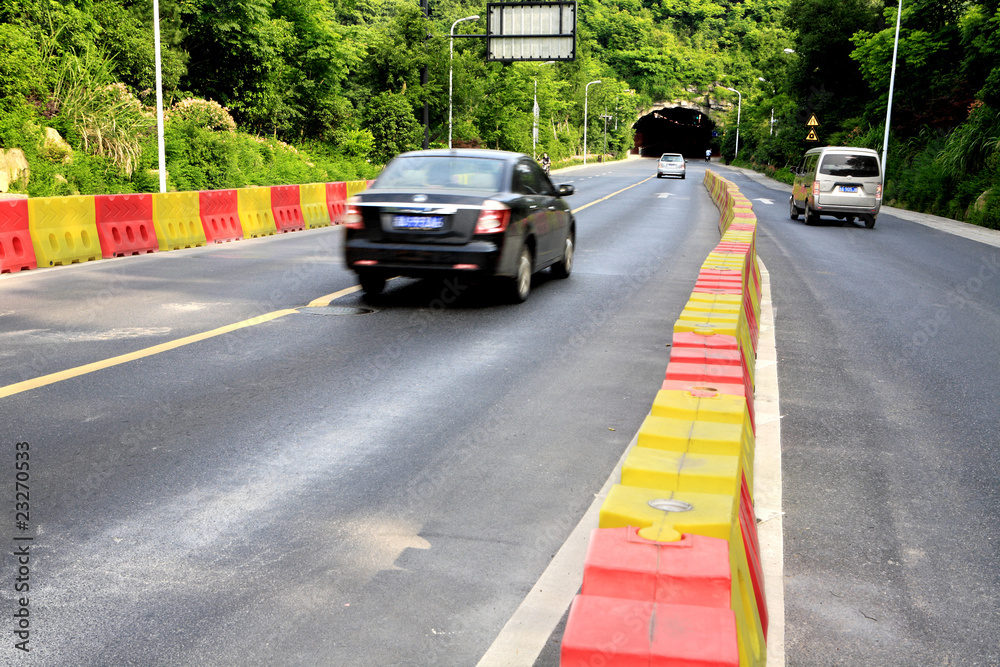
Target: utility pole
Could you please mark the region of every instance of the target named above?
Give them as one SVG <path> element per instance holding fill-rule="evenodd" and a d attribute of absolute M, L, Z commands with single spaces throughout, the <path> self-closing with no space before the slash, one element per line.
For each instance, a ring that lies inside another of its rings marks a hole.
<path fill-rule="evenodd" d="M 429 148 L 429 103 L 427 97 L 427 86 L 429 81 L 428 68 L 426 64 L 422 67 L 421 74 L 421 84 L 425 99 L 423 109 L 423 118 L 424 134 L 422 146 L 425 150 Z M 425 19 L 429 18 L 429 0 L 421 0 L 421 8 Z M 428 39 L 429 34 L 425 38 L 425 44 Z"/>

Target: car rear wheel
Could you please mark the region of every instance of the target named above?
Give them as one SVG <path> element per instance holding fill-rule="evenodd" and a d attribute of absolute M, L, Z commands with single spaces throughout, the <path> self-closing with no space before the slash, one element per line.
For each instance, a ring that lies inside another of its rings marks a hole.
<path fill-rule="evenodd" d="M 522 249 L 517 264 L 515 276 L 509 280 L 507 290 L 507 295 L 512 302 L 517 303 L 523 303 L 528 297 L 531 287 L 531 281 L 533 270 L 533 256 L 530 248 L 526 244 Z"/>
<path fill-rule="evenodd" d="M 799 220 L 800 213 L 794 202 L 794 198 L 790 197 L 789 200 L 789 215 L 791 220 Z"/>
<path fill-rule="evenodd" d="M 552 273 L 554 277 L 562 279 L 567 278 L 571 272 L 573 263 L 574 247 L 574 240 L 572 236 L 568 236 L 565 242 L 564 251 L 562 259 L 552 266 Z"/>
<path fill-rule="evenodd" d="M 864 222 L 866 228 L 870 229 L 874 228 L 876 221 L 876 217 L 872 215 L 866 215 L 861 216 Z"/>
<path fill-rule="evenodd" d="M 817 224 L 819 217 L 807 204 L 804 210 L 803 220 L 806 225 L 813 225 Z"/>
<path fill-rule="evenodd" d="M 384 289 L 386 282 L 385 276 L 377 274 L 365 273 L 367 274 L 358 274 L 362 289 L 366 296 L 377 296 L 381 294 Z"/>

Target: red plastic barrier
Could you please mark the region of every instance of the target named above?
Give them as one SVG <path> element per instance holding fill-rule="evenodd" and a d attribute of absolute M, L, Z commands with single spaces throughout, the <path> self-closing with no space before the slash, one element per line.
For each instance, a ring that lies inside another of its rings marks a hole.
<path fill-rule="evenodd" d="M 298 185 L 271 186 L 271 206 L 276 228 L 279 233 L 302 230 L 306 228 L 301 207 L 300 189 Z"/>
<path fill-rule="evenodd" d="M 663 603 L 730 608 L 731 578 L 729 544 L 727 540 L 699 535 L 684 534 L 678 542 L 658 542 L 644 539 L 638 535 L 638 527 L 596 529 L 592 531 L 585 559 L 581 594 L 634 599 Z"/>
<path fill-rule="evenodd" d="M 0 200 L 0 273 L 8 273 L 37 268 L 37 262 L 29 229 L 28 205 L 26 199 Z"/>
<path fill-rule="evenodd" d="M 329 209 L 331 224 L 337 225 L 342 224 L 346 210 L 346 201 L 347 197 L 346 190 L 346 182 L 326 183 L 327 205 Z"/>
<path fill-rule="evenodd" d="M 199 191 L 199 215 L 201 219 L 207 242 L 212 243 L 219 243 L 240 240 L 244 237 L 238 213 L 238 195 L 235 189 L 213 191 Z"/>
<path fill-rule="evenodd" d="M 667 666 L 700 667 L 739 667 L 736 616 L 731 609 L 673 604 L 658 604 L 654 602 L 585 595 L 578 595 L 572 603 L 561 645 L 560 667 L 663 667 Z"/>
<path fill-rule="evenodd" d="M 94 198 L 96 210 L 96 227 L 103 258 L 117 257 L 159 252 L 159 244 L 152 218 L 152 197 L 148 194 L 129 194 L 125 195 L 96 195 Z"/>
<path fill-rule="evenodd" d="M 767 638 L 768 622 L 768 614 L 764 586 L 764 579 L 760 551 L 760 547 L 753 501 L 745 473 L 743 473 L 741 481 L 739 513 L 740 530 L 744 546 L 763 636 Z"/>

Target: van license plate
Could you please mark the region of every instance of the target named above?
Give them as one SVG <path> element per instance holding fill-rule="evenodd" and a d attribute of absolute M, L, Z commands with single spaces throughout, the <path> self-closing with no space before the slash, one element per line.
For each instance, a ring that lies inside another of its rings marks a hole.
<path fill-rule="evenodd" d="M 856 193 L 858 190 L 857 186 L 840 186 L 840 190 L 841 192 L 852 193 Z"/>
<path fill-rule="evenodd" d="M 441 229 L 444 223 L 444 216 L 398 215 L 395 215 L 393 222 L 394 227 L 398 229 L 422 229 L 426 230 Z"/>

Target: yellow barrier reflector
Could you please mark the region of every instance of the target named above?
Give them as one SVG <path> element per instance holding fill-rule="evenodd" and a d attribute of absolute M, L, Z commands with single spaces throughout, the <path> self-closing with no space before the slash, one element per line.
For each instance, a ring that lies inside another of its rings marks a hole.
<path fill-rule="evenodd" d="M 729 495 L 735 497 L 739 494 L 742 470 L 739 457 L 673 452 L 642 447 L 633 447 L 624 462 L 621 475 L 621 485 L 663 490 Z"/>
<path fill-rule="evenodd" d="M 203 246 L 207 243 L 203 225 L 200 216 L 200 201 L 199 192 L 178 192 L 174 193 L 152 193 L 153 223 L 161 251 Z"/>
<path fill-rule="evenodd" d="M 300 202 L 306 229 L 316 228 L 327 226 L 331 223 L 326 198 L 326 183 L 321 183 L 300 185 Z"/>
<path fill-rule="evenodd" d="M 28 227 L 38 267 L 70 264 L 100 259 L 102 255 L 96 224 L 96 208 L 94 196 L 75 196 L 32 198 L 27 199 L 28 213 Z"/>
<path fill-rule="evenodd" d="M 687 492 L 662 491 L 657 489 L 613 485 L 600 511 L 600 528 L 638 527 L 640 537 L 650 540 L 664 542 L 676 542 L 686 533 L 726 539 L 730 545 L 730 566 L 732 573 L 731 605 L 737 620 L 740 666 L 764 667 L 766 659 L 765 640 L 754 594 L 746 548 L 741 534 L 738 515 L 740 496 Z"/>
<path fill-rule="evenodd" d="M 637 446 L 646 448 L 683 453 L 702 454 L 739 457 L 752 493 L 754 445 L 752 430 L 740 423 L 711 422 L 655 416 L 650 414 L 645 419 L 638 432 Z"/>
<path fill-rule="evenodd" d="M 256 188 L 241 188 L 237 190 L 238 202 L 238 212 L 245 239 L 273 235 L 277 231 L 273 216 L 271 201 L 271 189 L 267 187 L 258 187 Z"/>
<path fill-rule="evenodd" d="M 355 181 L 347 181 L 346 184 L 347 196 L 349 197 L 354 195 L 367 189 L 368 185 L 366 180 L 357 180 Z"/>

